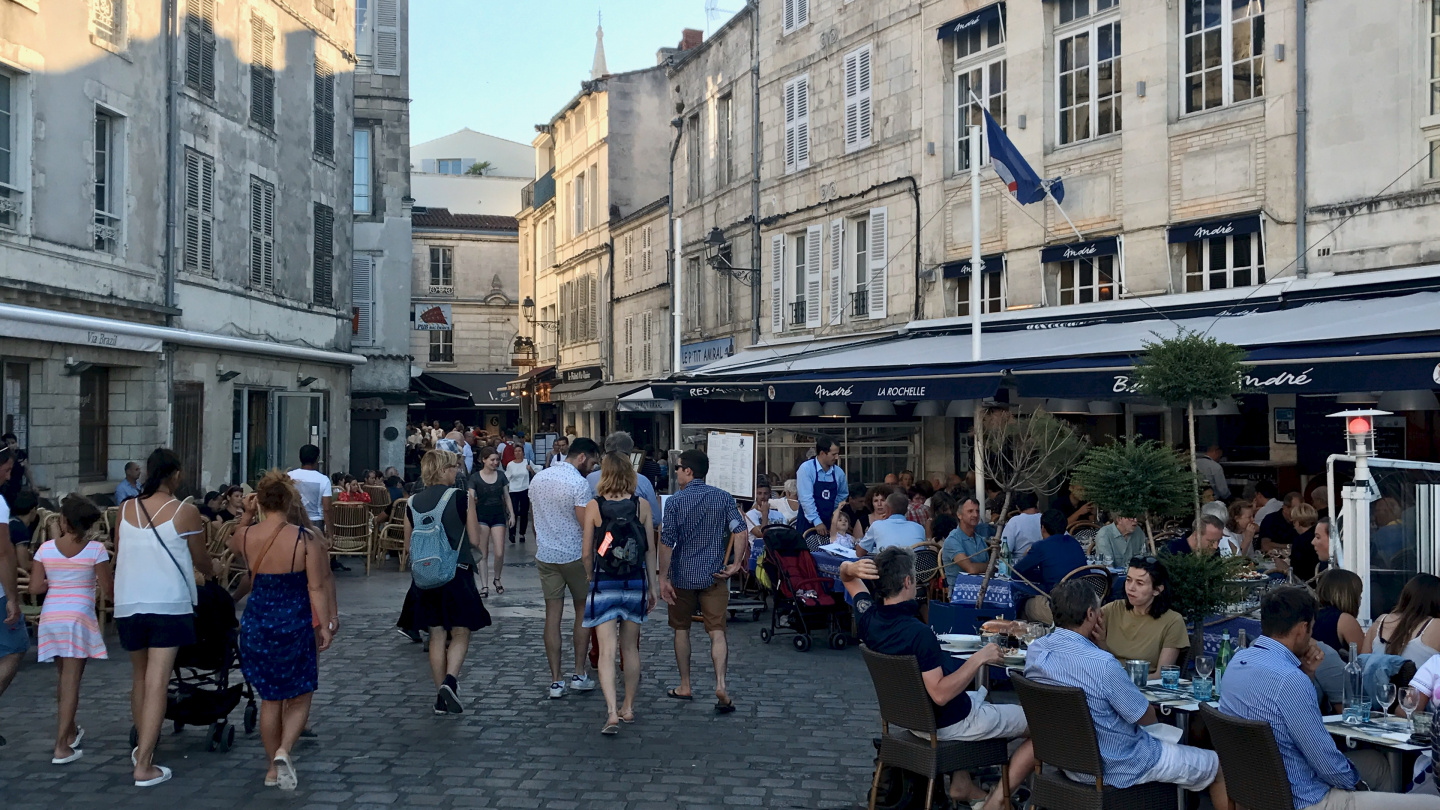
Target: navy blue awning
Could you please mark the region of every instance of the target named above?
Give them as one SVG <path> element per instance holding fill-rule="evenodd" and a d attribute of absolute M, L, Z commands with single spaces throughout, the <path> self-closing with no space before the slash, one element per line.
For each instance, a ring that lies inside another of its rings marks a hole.
<path fill-rule="evenodd" d="M 987 24 L 993 20 L 1001 18 L 1006 3 L 1000 2 L 988 6 L 946 22 L 937 29 L 937 39 L 942 39 L 963 34 L 979 26 Z"/>
<path fill-rule="evenodd" d="M 950 262 L 943 265 L 943 279 L 968 277 L 971 270 L 971 260 L 967 258 L 960 261 Z M 1003 272 L 1004 267 L 1004 253 L 981 256 L 983 273 L 987 274 Z"/>
<path fill-rule="evenodd" d="M 1112 236 L 1088 241 L 1047 247 L 1041 249 L 1041 263 L 1059 262 L 1077 258 L 1092 258 L 1109 255 L 1115 255 L 1119 253 L 1119 237 Z"/>
<path fill-rule="evenodd" d="M 1172 243 L 1184 243 L 1212 238 L 1256 233 L 1261 230 L 1261 219 L 1259 214 L 1253 215 L 1172 226 L 1167 230 L 1167 242 Z"/>

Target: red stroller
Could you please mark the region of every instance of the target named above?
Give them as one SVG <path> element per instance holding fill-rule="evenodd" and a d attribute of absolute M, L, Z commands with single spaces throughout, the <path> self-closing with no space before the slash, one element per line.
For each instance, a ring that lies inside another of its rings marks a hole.
<path fill-rule="evenodd" d="M 833 581 L 819 572 L 802 534 L 791 525 L 770 525 L 765 532 L 763 566 L 773 589 L 774 604 L 770 627 L 761 629 L 761 639 L 767 643 L 776 635 L 783 632 L 794 632 L 793 644 L 798 651 L 808 651 L 812 645 L 810 634 L 817 630 L 828 630 L 831 649 L 843 649 L 851 643 L 851 636 L 843 630 L 842 618 L 849 612 L 846 603 L 830 591 Z"/>

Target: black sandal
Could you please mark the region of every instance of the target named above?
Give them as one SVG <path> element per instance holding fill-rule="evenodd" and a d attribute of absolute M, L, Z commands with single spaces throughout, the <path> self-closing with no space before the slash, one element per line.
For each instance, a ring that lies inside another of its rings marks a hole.
<path fill-rule="evenodd" d="M 505 591 L 498 578 L 491 581 L 495 589 L 497 595 L 503 595 Z"/>

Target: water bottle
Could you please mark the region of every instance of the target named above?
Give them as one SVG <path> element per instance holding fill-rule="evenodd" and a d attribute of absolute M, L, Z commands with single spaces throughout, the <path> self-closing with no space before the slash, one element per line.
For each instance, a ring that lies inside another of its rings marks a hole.
<path fill-rule="evenodd" d="M 1349 661 L 1344 668 L 1343 721 L 1351 725 L 1357 725 L 1369 721 L 1370 703 L 1364 693 L 1363 667 L 1360 661 L 1356 643 L 1352 642 L 1349 645 Z"/>
<path fill-rule="evenodd" d="M 1224 673 L 1235 652 L 1232 646 L 1228 629 L 1222 632 L 1222 640 L 1216 657 L 1215 680 L 1215 692 L 1219 693 Z"/>
<path fill-rule="evenodd" d="M 1000 557 L 997 566 L 997 574 L 1002 578 L 1009 578 L 1009 551 L 1008 547 L 1002 544 L 1000 552 Z"/>

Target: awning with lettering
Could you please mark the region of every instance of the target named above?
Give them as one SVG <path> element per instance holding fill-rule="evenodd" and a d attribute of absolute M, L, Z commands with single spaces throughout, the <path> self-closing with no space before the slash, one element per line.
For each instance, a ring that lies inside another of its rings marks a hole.
<path fill-rule="evenodd" d="M 971 265 L 970 258 L 962 260 L 944 264 L 942 268 L 944 279 L 969 277 Z M 1001 253 L 982 256 L 982 272 L 986 274 L 999 273 L 1004 271 L 1005 255 Z"/>
<path fill-rule="evenodd" d="M 999 2 L 950 20 L 937 28 L 937 39 L 959 36 L 1002 17 L 1005 9 L 1005 2 Z"/>
<path fill-rule="evenodd" d="M 1212 238 L 1257 233 L 1261 230 L 1261 218 L 1259 214 L 1195 223 L 1183 224 L 1170 227 L 1167 232 L 1167 242 L 1172 243 L 1185 243 Z"/>
<path fill-rule="evenodd" d="M 660 398 L 652 387 L 647 387 L 621 397 L 617 400 L 616 407 L 617 411 L 632 413 L 669 413 L 674 411 L 674 400 L 667 398 Z"/>
<path fill-rule="evenodd" d="M 1112 236 L 1098 239 L 1042 248 L 1041 253 L 1041 263 L 1048 263 L 1065 261 L 1077 258 L 1091 258 L 1109 255 L 1117 255 L 1120 251 L 1119 237 Z"/>

